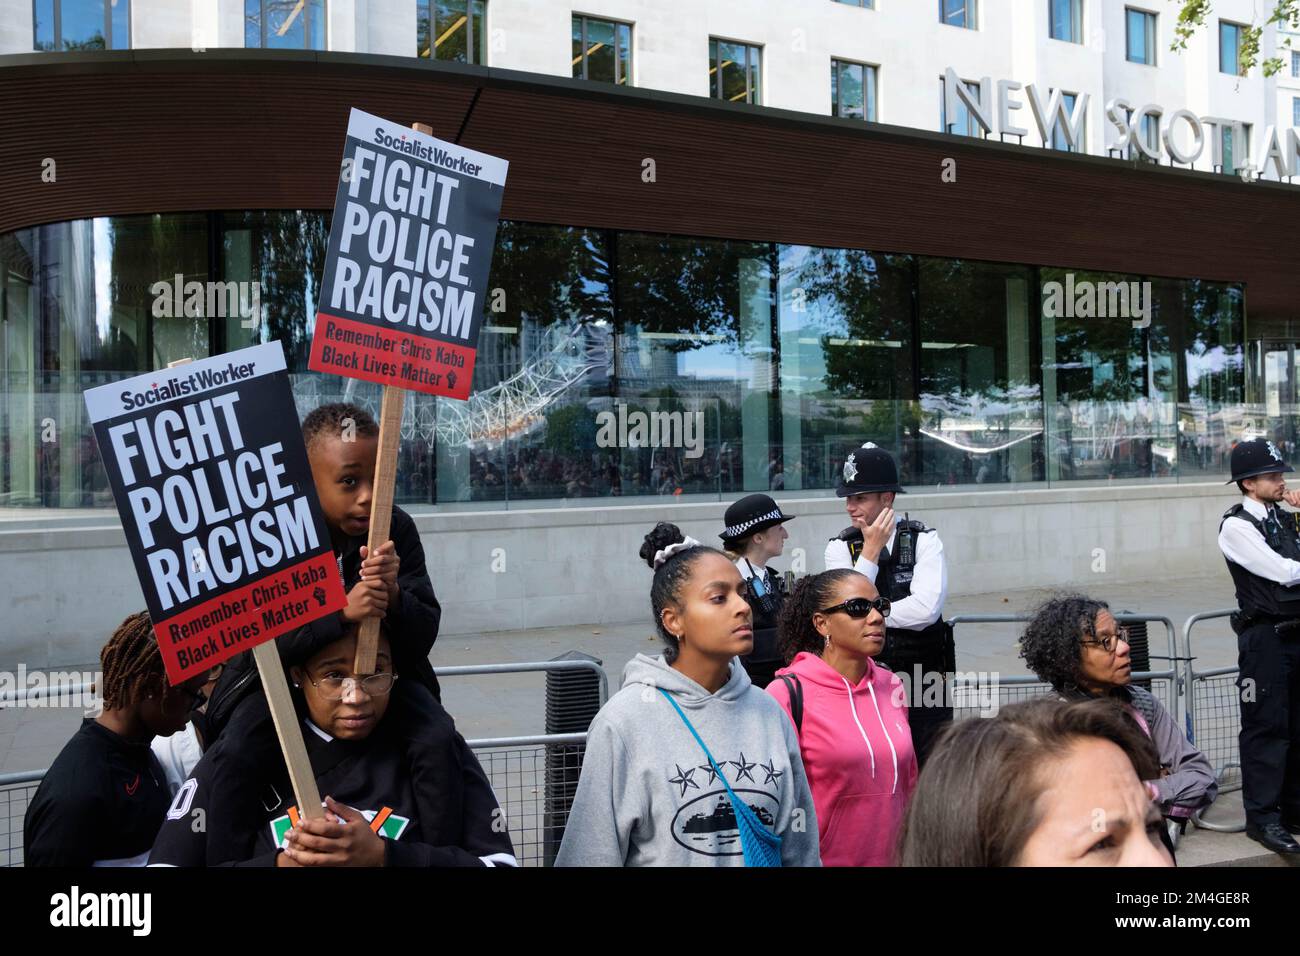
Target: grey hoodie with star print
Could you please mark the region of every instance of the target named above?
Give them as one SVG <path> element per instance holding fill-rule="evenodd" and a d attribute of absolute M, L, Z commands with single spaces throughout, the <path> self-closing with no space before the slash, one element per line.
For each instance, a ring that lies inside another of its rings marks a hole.
<path fill-rule="evenodd" d="M 820 866 L 815 812 L 792 721 L 771 696 L 753 686 L 743 668 L 733 660 L 728 681 L 714 695 L 657 657 L 638 654 L 624 669 L 622 689 L 606 703 L 591 724 L 581 775 L 556 866 L 745 866 L 734 810 L 718 772 L 767 829 L 781 837 L 782 866 Z M 671 693 L 713 757 L 712 763 L 662 692 Z"/>

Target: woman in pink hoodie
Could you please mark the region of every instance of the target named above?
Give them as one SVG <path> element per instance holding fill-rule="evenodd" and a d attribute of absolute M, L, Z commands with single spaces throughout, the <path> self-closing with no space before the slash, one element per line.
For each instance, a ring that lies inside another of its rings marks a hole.
<path fill-rule="evenodd" d="M 780 648 L 788 666 L 776 672 L 776 679 L 766 689 L 794 720 L 817 817 L 822 860 L 824 866 L 885 866 L 895 864 L 895 839 L 917 779 L 917 765 L 908 724 L 905 687 L 897 675 L 871 659 L 883 650 L 889 602 L 881 598 L 870 580 L 855 570 L 836 569 L 802 579 L 784 603 L 779 626 Z"/>

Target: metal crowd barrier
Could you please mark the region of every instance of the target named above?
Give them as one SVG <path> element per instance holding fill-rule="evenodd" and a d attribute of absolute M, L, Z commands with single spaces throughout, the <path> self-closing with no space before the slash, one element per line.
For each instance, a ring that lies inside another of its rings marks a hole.
<path fill-rule="evenodd" d="M 1188 737 L 1210 760 L 1215 770 L 1220 795 L 1242 789 L 1238 737 L 1240 729 L 1240 705 L 1237 685 L 1238 667 L 1223 667 L 1200 671 L 1196 670 L 1190 633 L 1198 622 L 1226 618 L 1238 609 L 1229 608 L 1196 614 L 1188 618 L 1183 629 L 1186 662 L 1185 671 L 1189 690 L 1186 696 Z M 1221 823 L 1204 820 L 1199 812 L 1193 815 L 1193 823 L 1198 827 L 1219 832 L 1242 832 L 1246 822 Z"/>
<path fill-rule="evenodd" d="M 541 866 L 550 864 L 567 820 L 567 797 L 577 785 L 581 750 L 587 739 L 586 732 L 474 739 L 468 741 L 492 784 L 505 818 L 520 866 Z M 0 774 L 0 867 L 15 867 L 23 864 L 23 826 L 26 810 L 46 770 Z M 600 707 L 608 700 L 608 678 L 603 668 L 594 660 L 579 659 L 507 664 L 461 665 L 435 668 L 438 678 L 536 672 L 555 673 L 590 672 L 598 681 Z"/>
<path fill-rule="evenodd" d="M 998 676 L 995 682 L 990 675 L 976 674 L 972 681 L 969 674 L 959 669 L 954 677 L 952 692 L 955 720 L 989 715 L 994 708 L 1053 693 L 1052 686 L 1031 675 Z M 1165 706 L 1175 720 L 1179 720 L 1184 687 L 1182 675 L 1178 674 L 1177 632 L 1170 618 L 1157 615 L 1114 613 L 1118 623 L 1158 623 L 1164 625 L 1169 655 L 1149 655 L 1151 660 L 1168 660 L 1168 668 L 1132 673 L 1131 678 L 1135 681 L 1150 680 L 1151 691 Z M 959 615 L 950 619 L 950 624 L 975 624 L 1024 623 L 1031 619 L 1029 614 L 979 614 Z M 998 696 L 995 702 L 991 698 L 995 688 Z"/>

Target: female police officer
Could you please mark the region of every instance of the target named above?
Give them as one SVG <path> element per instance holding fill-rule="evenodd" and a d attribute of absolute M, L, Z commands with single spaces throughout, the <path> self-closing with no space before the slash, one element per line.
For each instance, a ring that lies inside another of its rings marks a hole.
<path fill-rule="evenodd" d="M 752 494 L 730 505 L 724 515 L 725 529 L 720 535 L 725 549 L 736 558 L 736 565 L 747 585 L 747 598 L 753 612 L 754 645 L 752 653 L 740 659 L 753 684 L 760 688 L 766 687 L 774 678 L 775 671 L 783 665 L 777 646 L 777 618 L 786 593 L 782 579 L 766 565 L 781 554 L 788 534 L 781 525 L 795 516 L 784 514 L 772 498 L 763 494 Z"/>

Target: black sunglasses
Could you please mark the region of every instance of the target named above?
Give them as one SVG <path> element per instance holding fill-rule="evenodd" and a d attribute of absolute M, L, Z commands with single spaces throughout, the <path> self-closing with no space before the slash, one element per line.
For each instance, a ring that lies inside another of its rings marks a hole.
<path fill-rule="evenodd" d="M 821 613 L 826 614 L 842 611 L 855 619 L 866 618 L 872 610 L 878 611 L 882 617 L 889 617 L 892 602 L 888 599 L 880 597 L 873 600 L 857 597 L 831 607 L 822 609 Z"/>

